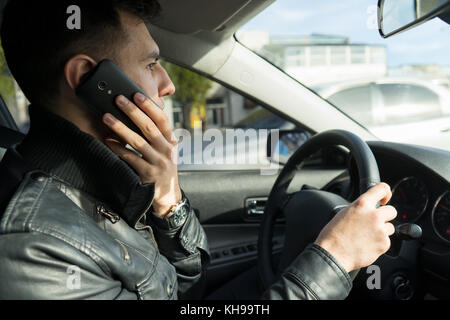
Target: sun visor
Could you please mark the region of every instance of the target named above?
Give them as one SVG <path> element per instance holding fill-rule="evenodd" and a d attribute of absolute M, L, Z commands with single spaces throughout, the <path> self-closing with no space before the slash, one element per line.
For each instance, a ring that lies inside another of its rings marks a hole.
<path fill-rule="evenodd" d="M 161 15 L 152 22 L 156 26 L 175 33 L 190 34 L 200 31 L 218 31 L 227 22 L 252 2 L 252 0 L 191 0 L 187 1 L 171 0 L 160 0 L 162 11 Z"/>

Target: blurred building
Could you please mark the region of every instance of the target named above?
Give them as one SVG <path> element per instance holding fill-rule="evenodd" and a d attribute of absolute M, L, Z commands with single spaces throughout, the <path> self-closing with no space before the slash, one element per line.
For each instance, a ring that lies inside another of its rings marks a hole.
<path fill-rule="evenodd" d="M 292 76 L 307 86 L 341 80 L 348 80 L 366 77 L 386 76 L 387 72 L 387 56 L 386 47 L 380 45 L 352 44 L 348 37 L 328 35 L 293 36 L 282 36 L 270 37 L 267 32 L 259 31 L 239 31 L 237 37 L 245 46 L 271 61 Z M 206 123 L 208 128 L 217 127 L 229 127 L 233 126 L 252 111 L 256 105 L 238 94 L 218 84 L 214 84 L 208 93 L 207 108 L 206 115 L 207 119 Z"/>
<path fill-rule="evenodd" d="M 257 38 L 267 43 L 250 43 L 257 52 L 268 59 L 273 62 L 299 81 L 306 85 L 310 85 L 339 80 L 349 80 L 363 77 L 384 76 L 387 74 L 387 56 L 386 47 L 382 45 L 356 44 L 352 43 L 348 37 L 328 35 L 313 34 L 309 36 L 282 36 L 270 37 L 268 40 L 261 35 Z M 243 39 L 249 38 L 245 30 L 243 33 Z"/>

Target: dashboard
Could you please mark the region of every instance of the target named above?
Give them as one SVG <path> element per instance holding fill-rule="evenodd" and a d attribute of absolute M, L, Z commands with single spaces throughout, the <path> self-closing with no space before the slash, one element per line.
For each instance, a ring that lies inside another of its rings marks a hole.
<path fill-rule="evenodd" d="M 396 219 L 396 223 L 414 223 L 419 221 L 423 216 L 427 221 L 427 217 L 431 217 L 431 225 L 434 232 L 443 242 L 450 245 L 450 194 L 449 190 L 444 190 L 441 194 L 436 197 L 436 193 L 431 193 L 427 190 L 431 189 L 422 179 L 415 176 L 408 176 L 398 181 L 392 189 L 392 197 L 389 204 L 393 206 L 397 209 L 398 215 Z M 423 222 L 426 226 L 426 221 Z"/>
<path fill-rule="evenodd" d="M 393 194 L 389 204 L 397 209 L 397 218 L 392 222 L 396 225 L 407 223 L 416 223 L 422 230 L 422 235 L 418 240 L 402 241 L 391 237 L 391 249 L 397 249 L 389 251 L 375 262 L 382 272 L 382 290 L 364 291 L 367 275 L 360 284 L 358 294 L 364 294 L 376 299 L 409 299 L 413 298 L 424 299 L 450 299 L 450 152 L 426 147 L 383 142 L 368 142 L 377 161 L 379 169 L 381 181 L 388 183 L 391 187 Z M 357 169 L 351 167 L 347 176 L 347 199 L 351 200 L 355 199 L 354 184 L 350 178 L 357 179 Z M 340 190 L 346 190 L 341 186 Z"/>
<path fill-rule="evenodd" d="M 419 168 L 413 164 L 404 161 L 403 163 L 386 161 L 388 159 L 384 159 L 379 163 L 381 179 L 392 187 L 392 198 L 388 204 L 394 206 L 397 210 L 397 216 L 393 224 L 414 223 L 418 225 L 422 228 L 422 241 L 426 241 L 444 249 L 450 245 L 450 188 L 446 182 L 442 181 L 431 172 L 425 168 Z"/>
<path fill-rule="evenodd" d="M 416 146 L 383 143 L 370 145 L 373 151 L 379 167 L 381 180 L 391 185 L 393 195 L 389 203 L 397 209 L 398 214 L 394 222 L 398 224 L 405 223 L 414 223 L 420 226 L 423 232 L 421 240 L 429 244 L 433 244 L 437 250 L 450 250 L 450 170 L 449 166 L 450 158 L 450 152 Z"/>
<path fill-rule="evenodd" d="M 422 237 L 416 241 L 402 241 L 399 257 L 389 258 L 385 257 L 381 262 L 397 270 L 402 269 L 403 274 L 407 274 L 411 286 L 416 286 L 410 289 L 422 296 L 449 299 L 450 295 L 450 152 L 425 147 L 385 143 L 369 143 L 378 163 L 381 180 L 391 185 L 393 195 L 389 204 L 394 206 L 398 213 L 393 225 L 409 222 L 419 225 L 422 230 Z"/>

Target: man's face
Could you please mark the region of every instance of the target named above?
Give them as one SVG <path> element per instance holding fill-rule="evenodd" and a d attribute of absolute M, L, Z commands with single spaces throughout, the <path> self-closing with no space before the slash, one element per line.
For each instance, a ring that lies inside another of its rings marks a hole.
<path fill-rule="evenodd" d="M 170 95 L 175 92 L 175 88 L 166 71 L 159 63 L 159 47 L 153 39 L 143 21 L 132 15 L 121 11 L 120 14 L 122 26 L 128 37 L 128 41 L 123 46 L 120 50 L 119 66 L 139 87 L 143 89 L 146 94 L 154 99 L 161 106 L 163 106 L 162 97 Z"/>

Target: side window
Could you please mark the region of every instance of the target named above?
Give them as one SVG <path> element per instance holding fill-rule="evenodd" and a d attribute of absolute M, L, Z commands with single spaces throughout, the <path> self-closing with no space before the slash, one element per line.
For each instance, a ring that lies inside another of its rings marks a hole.
<path fill-rule="evenodd" d="M 10 72 L 7 66 L 4 56 L 3 49 L 0 44 L 0 95 L 8 108 L 10 113 L 11 114 L 20 130 L 24 133 L 28 132 L 29 125 L 29 121 L 27 109 L 28 103 L 23 93 L 15 81 Z"/>
<path fill-rule="evenodd" d="M 254 101 L 203 76 L 186 69 L 167 62 L 162 62 L 176 88 L 175 95 L 165 98 L 167 113 L 178 136 L 177 130 L 188 133 L 195 141 L 195 133 L 200 127 L 203 135 L 201 146 L 202 150 L 194 149 L 196 142 L 192 142 L 190 147 L 193 155 L 203 151 L 203 155 L 211 149 L 210 142 L 217 142 L 217 139 L 209 139 L 211 135 L 221 133 L 219 139 L 224 151 L 229 147 L 238 149 L 242 146 L 238 138 L 229 141 L 228 134 L 233 133 L 245 132 L 245 156 L 247 160 L 253 157 L 255 152 L 260 156 L 266 153 L 266 144 L 267 138 L 259 135 L 261 131 L 275 129 L 292 129 L 297 128 L 294 124 L 282 118 L 263 107 Z M 190 166 L 179 165 L 179 170 L 190 170 Z M 191 157 L 192 163 L 203 165 L 205 161 L 196 162 Z M 200 167 L 206 170 L 213 168 L 208 165 Z M 225 164 L 232 164 L 226 168 L 233 169 L 233 164 L 224 161 Z M 252 147 L 260 147 L 258 151 L 252 151 Z M 245 160 L 245 164 L 254 164 Z M 179 154 L 184 155 L 185 149 Z"/>
<path fill-rule="evenodd" d="M 382 97 L 384 113 L 384 120 L 382 124 L 398 124 L 431 119 L 440 117 L 442 115 L 439 96 L 427 88 L 419 85 L 401 84 L 379 84 L 378 87 L 381 93 Z"/>
<path fill-rule="evenodd" d="M 335 93 L 328 98 L 328 100 L 349 116 L 364 126 L 369 127 L 373 124 L 372 109 L 372 102 L 371 85 L 363 85 L 365 86 L 360 86 L 341 90 Z"/>

